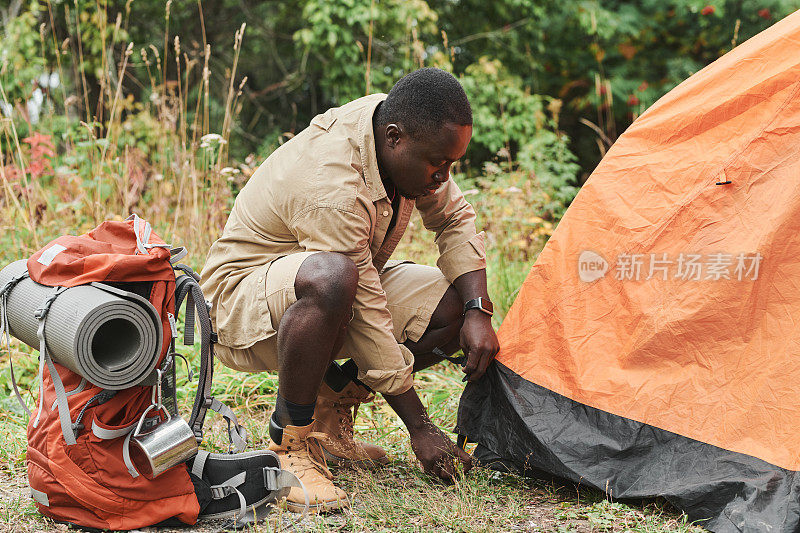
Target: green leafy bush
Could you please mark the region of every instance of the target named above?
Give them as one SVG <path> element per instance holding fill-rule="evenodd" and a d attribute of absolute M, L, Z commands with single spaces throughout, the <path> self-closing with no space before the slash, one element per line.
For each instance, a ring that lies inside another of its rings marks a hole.
<path fill-rule="evenodd" d="M 487 161 L 489 154 L 500 154 L 499 162 L 508 171 L 518 170 L 521 182 L 532 181 L 533 185 L 540 190 L 545 201 L 538 205 L 547 217 L 560 219 L 566 207 L 577 192 L 576 181 L 579 168 L 568 146 L 568 138 L 557 129 L 561 102 L 554 98 L 533 94 L 524 86 L 520 77 L 510 74 L 499 61 L 482 58 L 477 63 L 469 66 L 461 80 L 470 98 L 473 110 L 474 131 L 469 153 L 470 159 L 478 161 Z"/>

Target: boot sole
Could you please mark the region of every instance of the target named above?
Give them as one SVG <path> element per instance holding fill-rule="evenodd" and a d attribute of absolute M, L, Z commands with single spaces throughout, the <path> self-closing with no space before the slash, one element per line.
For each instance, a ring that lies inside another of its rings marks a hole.
<path fill-rule="evenodd" d="M 310 504 L 308 508 L 308 514 L 318 514 L 336 511 L 343 509 L 349 506 L 349 502 L 346 500 L 337 500 L 330 502 L 323 502 L 315 504 Z M 288 511 L 295 513 L 303 513 L 305 510 L 305 504 L 300 502 L 300 504 L 288 501 L 284 501 L 283 504 Z"/>
<path fill-rule="evenodd" d="M 384 455 L 382 458 L 374 460 L 372 459 L 354 460 L 334 455 L 323 447 L 322 448 L 326 461 L 337 466 L 348 466 L 366 468 L 384 466 L 390 463 L 388 456 Z"/>

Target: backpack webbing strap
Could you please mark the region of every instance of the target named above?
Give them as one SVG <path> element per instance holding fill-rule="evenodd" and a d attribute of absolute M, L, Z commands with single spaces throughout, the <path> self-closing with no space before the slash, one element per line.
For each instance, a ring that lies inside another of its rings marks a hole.
<path fill-rule="evenodd" d="M 210 486 L 212 499 L 222 499 L 234 493 L 238 496 L 240 505 L 238 514 L 235 520 L 237 523 L 244 518 L 247 510 L 247 503 L 245 497 L 237 488 L 244 483 L 246 478 L 246 472 L 241 472 L 220 484 Z"/>
<path fill-rule="evenodd" d="M 177 393 L 177 379 L 175 357 L 179 356 L 183 358 L 183 356 L 175 352 L 174 337 L 170 342 L 170 352 L 166 355 L 162 365 L 161 381 L 162 395 L 162 406 L 173 416 L 178 416 Z M 154 387 L 158 385 L 156 376 Z M 191 381 L 191 370 L 189 376 Z"/>
<path fill-rule="evenodd" d="M 245 428 L 239 424 L 236 415 L 230 407 L 215 398 L 211 398 L 211 403 L 208 407 L 212 410 L 223 416 L 228 426 L 228 432 L 231 446 L 233 450 L 238 453 L 244 451 L 247 445 L 247 433 Z"/>
<path fill-rule="evenodd" d="M 66 287 L 56 287 L 54 294 L 36 311 L 35 315 L 39 322 L 37 333 L 39 341 L 40 360 L 38 380 L 39 384 L 39 404 L 37 416 L 33 423 L 34 428 L 38 427 L 42 411 L 44 398 L 43 375 L 43 368 L 46 363 L 54 386 L 62 434 L 67 445 L 73 445 L 77 443 L 70 416 L 67 395 L 62 381 L 48 352 L 45 337 L 46 318 L 52 304 L 61 293 L 66 290 Z"/>
<path fill-rule="evenodd" d="M 172 248 L 170 250 L 171 257 L 170 258 L 170 263 L 174 265 L 179 261 L 184 258 L 188 255 L 188 250 L 184 247 L 178 247 Z"/>
<path fill-rule="evenodd" d="M 229 440 L 233 451 L 240 452 L 245 449 L 247 436 L 245 428 L 241 426 L 232 410 L 210 394 L 213 377 L 213 344 L 215 336 L 212 331 L 209 310 L 199 284 L 197 274 L 188 266 L 180 264 L 174 267 L 187 274 L 176 279 L 176 313 L 186 299 L 186 309 L 184 327 L 184 345 L 190 346 L 194 344 L 194 334 L 195 316 L 199 322 L 201 337 L 201 362 L 196 395 L 189 423 L 198 441 L 202 441 L 204 420 L 208 409 L 214 410 L 224 417 L 228 425 Z"/>
<path fill-rule="evenodd" d="M 127 468 L 130 476 L 134 479 L 138 477 L 139 474 L 134 465 L 130 457 L 130 441 L 135 429 L 135 426 L 126 436 L 123 445 L 123 449 L 122 453 L 123 457 L 123 461 Z"/>
<path fill-rule="evenodd" d="M 20 393 L 15 377 L 13 362 L 11 355 L 11 340 L 9 320 L 7 314 L 7 301 L 11 290 L 21 281 L 29 276 L 28 271 L 8 281 L 0 290 L 0 347 L 4 339 L 9 359 L 11 378 L 14 391 L 17 399 L 24 410 L 30 419 L 31 414 Z"/>
<path fill-rule="evenodd" d="M 139 474 L 132 461 L 130 455 L 130 442 L 137 426 L 138 422 L 120 428 L 110 429 L 100 427 L 93 419 L 91 431 L 98 438 L 102 440 L 110 440 L 125 437 L 123 444 L 122 455 L 123 461 L 128 471 L 132 478 L 137 478 Z M 160 420 L 160 416 L 146 418 L 144 428 L 151 428 L 157 425 Z"/>
<path fill-rule="evenodd" d="M 81 392 L 85 389 L 88 382 L 87 378 L 82 378 L 82 379 L 76 387 L 76 388 L 66 391 L 65 395 L 68 397 Z M 50 411 L 57 409 L 57 399 L 55 399 L 52 404 Z"/>
<path fill-rule="evenodd" d="M 135 214 L 131 214 L 127 220 L 133 220 L 133 228 L 136 239 L 138 252 L 142 254 L 147 254 L 147 250 L 144 246 L 148 239 L 142 239 L 142 233 L 146 232 L 146 229 L 149 223 L 145 222 L 145 228 L 140 230 L 140 223 L 143 221 Z"/>
<path fill-rule="evenodd" d="M 201 354 L 200 369 L 196 394 L 189 422 L 199 442 L 202 438 L 202 432 L 205 416 L 211 401 L 211 385 L 213 377 L 213 355 L 211 351 L 211 336 L 210 319 L 203 295 L 199 285 L 192 275 L 179 276 L 176 282 L 176 314 L 186 298 L 187 303 L 185 316 L 184 335 L 184 345 L 194 345 L 194 317 L 196 312 L 200 318 L 201 341 Z"/>
<path fill-rule="evenodd" d="M 145 221 L 135 214 L 131 214 L 126 220 L 133 220 L 133 228 L 137 244 L 137 254 L 148 254 L 150 248 L 161 247 L 169 249 L 171 245 L 165 244 L 149 244 L 149 240 L 152 233 L 152 228 L 149 222 Z M 140 227 L 143 222 L 143 227 Z"/>
<path fill-rule="evenodd" d="M 201 478 L 205 467 L 206 462 L 210 455 L 208 451 L 200 449 L 194 459 L 192 463 L 191 473 L 200 478 Z"/>
<path fill-rule="evenodd" d="M 93 434 L 98 438 L 102 440 L 110 440 L 126 436 L 133 432 L 137 424 L 136 422 L 119 428 L 112 429 L 104 428 L 98 425 L 94 419 L 91 428 Z"/>
<path fill-rule="evenodd" d="M 221 483 L 210 487 L 213 499 L 222 499 L 235 493 L 239 499 L 239 512 L 235 520 L 235 527 L 240 528 L 253 523 L 263 518 L 267 514 L 262 510 L 269 508 L 271 501 L 266 502 L 253 509 L 253 516 L 247 516 L 247 503 L 245 497 L 237 488 L 246 482 L 247 472 L 241 472 Z M 305 502 L 305 507 L 301 515 L 300 520 L 306 516 L 310 507 L 310 500 L 309 495 L 302 481 L 292 472 L 277 467 L 263 467 L 261 479 L 264 488 L 271 492 L 297 487 L 303 491 Z"/>
<path fill-rule="evenodd" d="M 292 525 L 293 527 L 303 520 L 307 516 L 310 509 L 310 500 L 308 491 L 302 481 L 292 472 L 285 469 L 265 467 L 263 470 L 264 482 L 268 490 L 272 490 L 271 487 L 275 486 L 275 490 L 291 489 L 292 487 L 296 487 L 302 490 L 304 497 L 304 508 L 300 516 Z M 286 494 L 288 497 L 288 490 Z"/>

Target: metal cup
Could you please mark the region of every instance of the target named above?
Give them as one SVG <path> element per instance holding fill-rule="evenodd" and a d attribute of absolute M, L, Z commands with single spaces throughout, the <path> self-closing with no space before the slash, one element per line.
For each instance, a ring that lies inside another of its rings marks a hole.
<path fill-rule="evenodd" d="M 159 405 L 150 405 L 142 415 L 131 439 L 131 460 L 138 471 L 149 477 L 155 477 L 173 467 L 194 457 L 198 451 L 198 445 L 194 433 L 188 424 L 179 416 L 172 417 L 168 411 Z M 163 411 L 167 418 L 145 434 L 140 432 L 147 414 L 154 408 Z"/>

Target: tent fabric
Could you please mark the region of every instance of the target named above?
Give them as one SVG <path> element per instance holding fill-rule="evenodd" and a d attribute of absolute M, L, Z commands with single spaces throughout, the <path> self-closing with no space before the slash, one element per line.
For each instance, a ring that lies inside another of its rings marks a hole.
<path fill-rule="evenodd" d="M 714 531 L 794 531 L 800 529 L 800 478 L 800 450 L 795 437 L 800 424 L 800 260 L 800 15 L 798 11 L 741 45 L 676 87 L 648 110 L 617 140 L 575 199 L 533 267 L 499 331 L 501 350 L 488 378 L 466 388 L 459 412 L 458 431 L 510 461 L 585 482 L 616 495 L 667 496 Z M 561 398 L 567 411 L 541 408 L 546 398 Z M 663 481 L 685 478 L 684 489 Z M 593 416 L 570 416 L 577 408 Z M 567 435 L 582 436 L 565 447 Z M 602 470 L 603 463 L 614 464 L 616 470 Z"/>
<path fill-rule="evenodd" d="M 662 495 L 699 524 L 714 531 L 798 531 L 798 495 L 800 484 L 795 472 L 782 469 L 754 457 L 736 453 L 578 403 L 528 381 L 499 363 L 479 387 L 470 387 L 461 403 L 460 420 L 468 420 L 469 434 L 480 440 L 481 446 L 474 452 L 477 459 L 491 467 L 507 468 L 491 450 L 500 450 L 522 474 L 540 477 L 550 474 L 603 491 L 612 499 L 638 499 Z"/>

